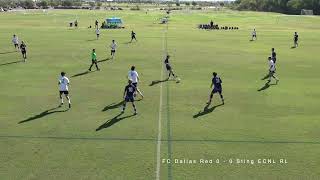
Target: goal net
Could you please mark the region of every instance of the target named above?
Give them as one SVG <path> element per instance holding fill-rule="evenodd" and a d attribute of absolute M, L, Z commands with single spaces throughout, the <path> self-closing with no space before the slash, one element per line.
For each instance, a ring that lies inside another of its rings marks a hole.
<path fill-rule="evenodd" d="M 301 11 L 301 15 L 313 15 L 313 10 L 302 9 Z"/>

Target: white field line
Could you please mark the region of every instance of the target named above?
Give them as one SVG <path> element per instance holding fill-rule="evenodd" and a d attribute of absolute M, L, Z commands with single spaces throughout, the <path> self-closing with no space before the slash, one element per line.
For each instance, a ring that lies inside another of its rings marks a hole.
<path fill-rule="evenodd" d="M 161 126 L 162 122 L 162 107 L 163 99 L 162 101 L 163 92 L 162 83 L 160 83 L 160 95 L 159 108 L 158 125 L 158 129 L 157 146 L 157 159 L 156 176 L 156 180 L 160 180 L 160 174 L 161 158 L 160 160 L 161 152 L 161 146 L 162 136 L 161 132 L 162 130 Z M 167 31 L 167 29 L 166 29 L 163 35 L 163 46 L 164 56 L 166 56 L 166 44 L 165 40 Z M 161 73 L 160 80 L 162 80 L 163 76 L 164 66 L 162 61 L 164 60 L 162 58 L 161 61 Z"/>

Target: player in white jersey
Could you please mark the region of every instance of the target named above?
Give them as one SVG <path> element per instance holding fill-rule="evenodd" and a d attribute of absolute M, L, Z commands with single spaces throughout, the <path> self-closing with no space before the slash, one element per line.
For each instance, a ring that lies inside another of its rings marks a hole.
<path fill-rule="evenodd" d="M 66 98 L 67 99 L 69 104 L 69 108 L 71 108 L 71 101 L 69 95 L 69 86 L 70 82 L 68 78 L 65 76 L 65 72 L 61 72 L 61 77 L 59 79 L 59 84 L 58 82 L 59 88 L 59 93 L 61 101 L 60 107 L 61 106 L 64 104 L 62 95 L 64 94 Z"/>
<path fill-rule="evenodd" d="M 267 83 L 270 83 L 271 81 L 272 76 L 276 81 L 277 84 L 279 80 L 275 75 L 274 76 L 276 69 L 275 64 L 273 59 L 271 58 L 273 57 L 268 57 L 269 65 L 269 78 Z"/>
<path fill-rule="evenodd" d="M 257 34 L 255 28 L 252 33 L 252 40 L 251 38 L 252 41 L 257 40 Z"/>
<path fill-rule="evenodd" d="M 96 36 L 98 40 L 99 39 L 100 33 L 100 29 L 98 27 L 95 32 L 96 32 Z"/>
<path fill-rule="evenodd" d="M 112 42 L 110 46 L 111 50 L 111 52 L 112 60 L 114 58 L 117 46 L 117 43 L 116 45 L 115 40 L 112 40 Z"/>
<path fill-rule="evenodd" d="M 139 89 L 138 86 L 138 82 L 140 79 L 138 74 L 136 70 L 135 72 L 135 66 L 132 66 L 130 71 L 128 73 L 128 79 L 132 81 L 132 85 L 136 87 L 136 91 L 139 93 L 143 100 L 143 96 L 144 97 L 142 93 Z M 136 93 L 135 94 L 136 96 Z"/>
<path fill-rule="evenodd" d="M 19 41 L 18 37 L 14 34 L 13 36 L 12 43 L 13 43 L 16 50 L 19 50 Z"/>

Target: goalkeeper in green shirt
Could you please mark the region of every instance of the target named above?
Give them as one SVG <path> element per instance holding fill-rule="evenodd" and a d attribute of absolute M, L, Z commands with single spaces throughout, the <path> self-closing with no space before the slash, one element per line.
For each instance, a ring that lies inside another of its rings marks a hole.
<path fill-rule="evenodd" d="M 95 50 L 96 49 L 93 49 L 91 54 L 92 62 L 91 66 L 90 66 L 89 70 L 90 72 L 92 67 L 95 63 L 95 65 L 97 69 L 98 72 L 100 70 L 97 63 L 97 56 Z"/>

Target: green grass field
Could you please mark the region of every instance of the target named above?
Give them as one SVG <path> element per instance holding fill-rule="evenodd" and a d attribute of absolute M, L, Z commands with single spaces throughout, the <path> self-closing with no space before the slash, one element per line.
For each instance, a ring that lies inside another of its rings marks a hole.
<path fill-rule="evenodd" d="M 6 180 L 37 179 L 57 179 L 61 180 L 82 179 L 98 180 L 103 179 L 117 180 L 124 179 L 167 179 L 171 180 L 252 179 L 266 180 L 279 179 L 320 179 L 319 107 L 320 87 L 318 83 L 320 35 L 320 17 L 310 16 L 291 16 L 269 13 L 223 11 L 219 12 L 173 12 L 170 16 L 167 35 L 168 50 L 174 70 L 181 77 L 181 82 L 168 81 L 150 86 L 150 82 L 165 79 L 166 73 L 161 76 L 163 57 L 165 53 L 164 42 L 166 25 L 157 24 L 164 12 L 106 11 L 54 10 L 45 14 L 41 12 L 32 12 L 4 13 L 0 14 L 0 75 L 1 82 L 0 101 L 0 179 Z M 135 65 L 141 77 L 140 88 L 145 96 L 144 100 L 136 102 L 139 114 L 132 117 L 132 106 L 128 104 L 125 114 L 118 117 L 124 87 L 127 83 L 126 76 L 131 65 Z M 101 20 L 112 16 L 118 16 L 124 20 L 126 28 L 121 30 L 102 30 L 100 41 L 95 39 L 94 30 L 86 28 L 97 19 Z M 56 108 L 59 104 L 57 83 L 61 71 L 66 71 L 71 82 L 70 89 L 73 108 L 67 111 L 67 106 Z M 202 112 L 210 92 L 211 75 L 213 71 L 218 72 L 223 80 L 223 86 L 226 103 L 221 107 L 219 96 L 215 94 L 213 103 L 206 112 Z M 260 91 L 266 81 L 261 80 L 268 70 L 267 58 L 273 46 L 278 53 L 277 72 L 280 82 Z M 112 39 L 116 40 L 118 44 L 116 59 L 98 63 L 102 70 L 82 75 L 91 63 L 90 52 L 95 47 L 99 61 L 109 57 L 109 46 Z M 195 25 L 208 22 L 212 19 L 220 25 L 232 25 L 241 27 L 239 31 L 207 31 L 197 29 Z M 15 52 L 10 39 L 14 33 L 27 43 L 28 51 L 28 63 L 20 63 L 21 53 Z M 197 160 L 196 164 L 163 163 L 163 159 L 184 159 Z M 291 49 L 294 31 L 300 32 L 300 48 Z M 220 159 L 220 164 L 199 164 L 200 159 Z M 258 41 L 249 42 L 252 28 L 257 28 Z M 277 164 L 257 164 L 258 159 L 274 159 Z M 69 28 L 67 23 L 76 19 L 80 22 L 78 29 Z M 137 33 L 138 42 L 129 43 L 131 29 Z M 254 160 L 255 164 L 237 164 L 236 159 Z M 279 159 L 287 159 L 287 164 L 280 164 Z"/>

